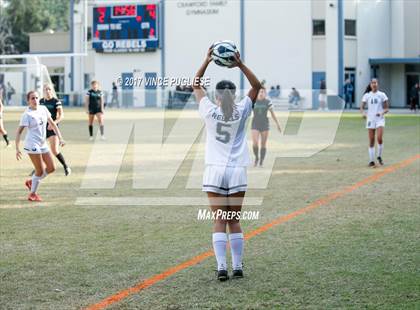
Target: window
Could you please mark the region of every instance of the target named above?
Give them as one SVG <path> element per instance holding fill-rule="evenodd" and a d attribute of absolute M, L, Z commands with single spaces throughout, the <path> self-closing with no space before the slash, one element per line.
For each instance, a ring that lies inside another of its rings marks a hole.
<path fill-rule="evenodd" d="M 84 76 L 84 89 L 88 89 L 90 88 L 91 76 L 89 73 L 85 73 Z"/>
<path fill-rule="evenodd" d="M 325 20 L 313 20 L 313 36 L 321 36 L 325 35 Z"/>
<path fill-rule="evenodd" d="M 356 20 L 347 20 L 346 18 L 345 23 L 345 36 L 356 36 Z"/>

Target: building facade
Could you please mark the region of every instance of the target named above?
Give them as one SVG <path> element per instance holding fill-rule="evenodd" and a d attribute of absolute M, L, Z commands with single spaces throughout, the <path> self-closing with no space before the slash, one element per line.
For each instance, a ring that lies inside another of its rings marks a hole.
<path fill-rule="evenodd" d="M 409 88 L 420 79 L 420 1 L 382 0 L 318 0 L 314 1 L 270 0 L 194 0 L 122 1 L 96 0 L 88 2 L 87 16 L 81 16 L 77 6 L 83 5 L 83 0 L 74 6 L 73 28 L 80 30 L 86 26 L 88 30 L 87 53 L 82 56 L 53 58 L 46 54 L 40 59 L 48 68 L 53 80 L 60 92 L 83 94 L 92 79 L 99 80 L 104 90 L 111 90 L 112 83 L 130 78 L 135 81 L 147 77 L 167 77 L 171 78 L 192 77 L 201 63 L 210 44 L 218 40 L 229 39 L 236 43 L 246 64 L 253 69 L 258 77 L 265 80 L 267 86 L 281 85 L 285 97 L 289 89 L 295 87 L 302 93 L 307 108 L 316 107 L 320 81 L 325 80 L 330 98 L 343 93 L 343 85 L 346 80 L 350 80 L 355 90 L 353 97 L 357 107 L 365 88 L 372 77 L 378 77 L 381 89 L 390 95 L 391 107 L 406 107 Z M 160 105 L 160 86 L 147 85 L 143 82 L 121 87 L 130 95 L 125 99 L 135 106 Z M 248 89 L 249 85 L 237 69 L 227 69 L 211 65 L 206 74 L 210 79 L 212 88 L 220 79 L 230 79 L 240 88 Z M 60 52 L 54 43 L 54 34 L 31 35 L 31 53 L 53 53 Z M 130 15 L 138 21 L 139 32 L 123 34 L 124 20 L 131 22 Z M 71 37 L 73 49 L 84 42 L 80 37 L 84 31 L 74 31 Z M 144 36 L 157 41 L 155 46 L 143 52 Z M 151 18 L 152 7 L 155 6 L 155 19 Z M 104 8 L 111 10 L 103 16 Z"/>

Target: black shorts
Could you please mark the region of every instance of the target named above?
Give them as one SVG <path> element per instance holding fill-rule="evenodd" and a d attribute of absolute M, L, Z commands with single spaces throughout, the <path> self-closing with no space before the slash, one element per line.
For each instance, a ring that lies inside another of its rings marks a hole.
<path fill-rule="evenodd" d="M 89 113 L 90 115 L 94 115 L 98 113 L 103 113 L 102 109 L 99 107 L 89 107 Z"/>
<path fill-rule="evenodd" d="M 46 137 L 47 139 L 52 136 L 56 136 L 56 133 L 52 130 L 48 130 L 47 128 L 46 133 Z M 48 129 L 48 125 L 47 123 L 47 127 Z M 58 125 L 57 126 L 58 128 Z"/>
<path fill-rule="evenodd" d="M 269 129 L 269 123 L 267 122 L 252 122 L 252 130 L 256 130 L 261 132 L 265 131 L 268 131 Z"/>

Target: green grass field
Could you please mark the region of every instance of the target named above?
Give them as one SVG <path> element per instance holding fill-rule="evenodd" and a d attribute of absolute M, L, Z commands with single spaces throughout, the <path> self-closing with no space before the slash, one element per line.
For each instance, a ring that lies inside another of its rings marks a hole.
<path fill-rule="evenodd" d="M 78 197 L 175 197 L 204 197 L 200 190 L 186 190 L 185 185 L 192 162 L 190 155 L 183 163 L 167 191 L 131 189 L 133 145 L 131 141 L 126 150 L 115 189 L 109 190 L 80 189 L 92 145 L 87 139 L 86 116 L 82 111 L 68 109 L 61 128 L 68 145 L 63 148 L 63 153 L 73 169 L 73 175 L 65 177 L 59 165 L 55 174 L 43 180 L 39 191 L 45 202 L 34 205 L 26 201 L 27 191 L 22 184 L 32 168 L 26 155 L 22 162 L 16 162 L 14 148 L 1 149 L 0 237 L 0 309 L 80 309 L 88 306 L 211 249 L 211 221 L 197 221 L 197 211 L 205 206 L 92 206 L 75 204 Z M 420 309 L 420 159 L 418 159 L 317 208 L 274 227 L 246 241 L 245 246 L 245 278 L 219 283 L 214 276 L 215 258 L 210 257 L 112 305 L 110 309 L 329 309 L 335 308 L 366 309 Z M 354 184 L 408 158 L 420 154 L 420 117 L 416 115 L 393 115 L 387 117 L 384 140 L 385 167 L 367 168 L 367 133 L 359 113 L 343 113 L 333 145 L 309 158 L 277 158 L 267 189 L 251 190 L 246 195 L 264 197 L 262 206 L 245 206 L 249 210 L 260 210 L 260 219 L 242 222 L 244 231 L 249 232 L 281 216 L 303 208 L 316 200 Z M 133 117 L 153 121 L 153 111 L 108 111 L 107 118 L 127 120 Z M 5 112 L 5 127 L 13 138 L 20 112 Z M 295 133 L 301 116 L 297 113 L 290 117 L 285 129 L 287 134 Z M 166 115 L 169 128 L 179 113 L 171 112 Z"/>

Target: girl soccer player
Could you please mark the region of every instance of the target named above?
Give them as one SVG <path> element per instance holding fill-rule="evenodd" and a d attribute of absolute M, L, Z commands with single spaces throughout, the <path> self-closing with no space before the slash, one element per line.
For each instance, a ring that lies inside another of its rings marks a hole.
<path fill-rule="evenodd" d="M 51 117 L 50 113 L 46 107 L 39 104 L 39 94 L 35 91 L 29 91 L 27 95 L 28 106 L 22 115 L 16 135 L 16 157 L 18 161 L 23 157 L 19 147 L 21 135 L 25 127 L 29 128 L 25 140 L 24 149 L 29 156 L 35 169 L 32 179 L 28 179 L 25 183 L 26 187 L 31 191 L 28 197 L 28 201 L 42 201 L 41 197 L 36 193 L 40 182 L 45 177 L 55 171 L 55 165 L 47 145 L 46 140 L 47 122 L 58 137 L 60 146 L 64 146 L 64 141 L 57 126 Z M 44 170 L 44 164 L 46 168 Z"/>
<path fill-rule="evenodd" d="M 242 62 L 238 52 L 235 56 L 235 64 L 231 67 L 238 67 L 246 76 L 252 87 L 247 96 L 238 103 L 234 102 L 236 87 L 231 81 L 220 81 L 216 86 L 216 104 L 210 101 L 199 81 L 204 74 L 212 58 L 210 48 L 204 62 L 196 74 L 193 85 L 194 93 L 199 104 L 199 114 L 204 119 L 207 135 L 205 160 L 206 166 L 203 179 L 203 191 L 207 192 L 213 214 L 219 214 L 219 212 L 240 212 L 247 187 L 247 167 L 249 163 L 249 157 L 246 136 L 245 123 L 251 112 L 261 86 L 255 75 Z M 233 272 L 232 277 L 236 278 L 243 277 L 242 262 L 244 239 L 238 217 L 227 220 L 226 217 L 216 216 L 212 237 L 214 250 L 218 267 L 218 279 L 225 282 L 228 278 L 226 255 L 226 249 L 227 241 L 226 226 L 229 226 L 229 236 L 232 259 Z"/>
<path fill-rule="evenodd" d="M 268 138 L 269 128 L 269 121 L 267 116 L 267 112 L 270 111 L 271 115 L 277 126 L 277 128 L 281 133 L 281 128 L 278 119 L 277 119 L 273 109 L 272 104 L 267 98 L 266 91 L 264 88 L 261 88 L 258 94 L 257 100 L 255 103 L 253 111 L 252 128 L 253 151 L 255 156 L 254 166 L 258 165 L 262 166 L 266 153 L 266 143 Z M 259 153 L 259 140 L 261 136 L 261 149 Z"/>
<path fill-rule="evenodd" d="M 104 130 L 104 103 L 103 94 L 101 90 L 99 89 L 99 85 L 98 81 L 93 80 L 91 83 L 91 89 L 89 89 L 85 97 L 85 103 L 86 113 L 90 116 L 88 117 L 89 135 L 89 140 L 93 141 L 93 125 L 94 117 L 96 116 L 98 122 L 100 127 L 101 139 L 105 141 Z"/>
<path fill-rule="evenodd" d="M 384 115 L 389 111 L 388 97 L 385 93 L 378 90 L 378 80 L 373 77 L 365 93 L 362 98 L 362 103 L 360 106 L 360 110 L 364 118 L 367 119 L 366 124 L 366 128 L 368 129 L 369 145 L 369 167 L 375 167 L 375 133 L 377 132 L 378 151 L 377 155 L 377 159 L 380 165 L 383 165 L 382 153 L 383 151 L 383 135 L 385 124 L 385 119 Z M 364 110 L 364 109 L 366 103 L 368 107 L 367 115 Z"/>
<path fill-rule="evenodd" d="M 57 98 L 53 96 L 53 88 L 49 83 L 44 86 L 44 97 L 40 100 L 40 104 L 46 107 L 50 113 L 52 118 L 58 127 L 59 122 L 63 119 L 64 115 L 62 104 Z M 51 150 L 53 154 L 59 161 L 62 165 L 66 176 L 71 175 L 71 170 L 68 166 L 62 154 L 59 150 L 59 140 L 56 134 L 52 129 L 51 125 L 47 124 L 46 138 L 49 142 Z"/>
<path fill-rule="evenodd" d="M 7 132 L 4 127 L 3 122 L 3 104 L 1 98 L 0 100 L 0 133 L 3 137 L 6 143 L 6 147 L 8 147 L 10 144 L 8 139 L 8 135 Z"/>

